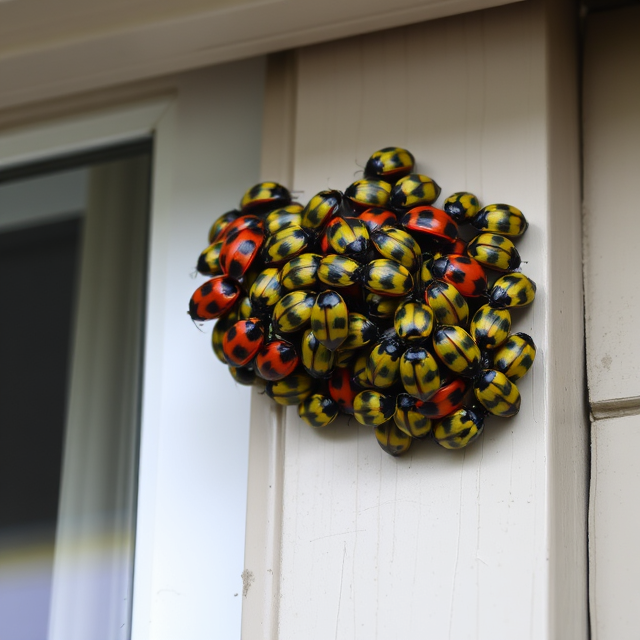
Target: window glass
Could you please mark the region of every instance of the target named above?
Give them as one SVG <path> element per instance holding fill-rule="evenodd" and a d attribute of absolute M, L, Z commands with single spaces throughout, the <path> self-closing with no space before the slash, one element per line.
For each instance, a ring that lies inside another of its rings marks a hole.
<path fill-rule="evenodd" d="M 129 637 L 131 607 L 141 364 L 151 144 L 126 148 L 0 173 L 0 638 L 26 640 Z"/>

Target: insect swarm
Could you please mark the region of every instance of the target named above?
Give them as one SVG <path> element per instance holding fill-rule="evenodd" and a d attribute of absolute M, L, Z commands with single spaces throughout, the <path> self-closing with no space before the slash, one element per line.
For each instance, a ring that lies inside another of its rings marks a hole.
<path fill-rule="evenodd" d="M 342 191 L 333 189 L 317 192 L 305 206 L 293 201 L 289 189 L 275 182 L 262 182 L 252 187 L 241 197 L 240 208 L 220 215 L 210 227 L 207 246 L 198 257 L 197 272 L 210 278 L 195 291 L 189 303 L 189 314 L 195 322 L 215 321 L 211 343 L 216 357 L 227 364 L 239 384 L 264 384 L 266 394 L 281 405 L 297 405 L 300 417 L 313 428 L 323 428 L 345 413 L 368 427 L 383 450 L 395 457 L 406 452 L 416 440 L 432 440 L 447 449 L 460 449 L 473 443 L 483 431 L 485 416 L 512 417 L 520 410 L 521 397 L 516 384 L 532 366 L 537 349 L 530 335 L 511 332 L 511 309 L 533 303 L 537 285 L 519 270 L 521 261 L 514 243 L 529 227 L 521 210 L 505 203 L 481 206 L 476 195 L 462 190 L 446 198 L 442 209 L 434 206 L 442 190 L 431 177 L 415 173 L 414 156 L 406 149 L 388 147 L 375 152 L 366 163 L 365 176 Z"/>

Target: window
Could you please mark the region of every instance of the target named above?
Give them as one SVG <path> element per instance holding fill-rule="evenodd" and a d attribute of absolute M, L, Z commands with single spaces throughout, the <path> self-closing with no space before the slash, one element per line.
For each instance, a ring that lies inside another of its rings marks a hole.
<path fill-rule="evenodd" d="M 239 639 L 247 489 L 249 425 L 249 390 L 238 386 L 210 352 L 210 326 L 198 332 L 186 313 L 190 295 L 200 282 L 192 276 L 198 254 L 206 243 L 208 228 L 216 216 L 236 206 L 244 190 L 259 179 L 264 59 L 254 59 L 170 78 L 154 98 L 0 134 L 0 169 L 144 139 L 153 139 L 154 149 L 151 171 L 150 216 L 145 305 L 138 484 L 131 634 L 133 640 L 219 637 Z M 84 640 L 95 637 L 75 628 L 63 640 Z M 96 259 L 93 263 L 101 278 L 112 264 Z M 101 335 L 90 330 L 85 338 L 90 341 Z"/>
<path fill-rule="evenodd" d="M 0 317 L 0 449 L 3 455 L 0 473 L 0 571 L 0 636 L 17 639 L 73 638 L 74 628 L 95 639 L 126 636 L 130 627 L 142 344 L 151 145 L 147 142 L 5 170 L 0 190 L 0 290 L 4 311 Z"/>

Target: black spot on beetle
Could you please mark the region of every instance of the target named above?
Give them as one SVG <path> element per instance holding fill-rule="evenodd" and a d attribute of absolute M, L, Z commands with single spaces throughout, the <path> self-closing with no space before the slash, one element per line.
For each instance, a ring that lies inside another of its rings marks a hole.
<path fill-rule="evenodd" d="M 242 362 L 247 358 L 249 354 L 246 348 L 240 345 L 235 345 L 232 351 L 233 360 L 237 362 Z"/>
<path fill-rule="evenodd" d="M 344 329 L 347 325 L 347 319 L 343 317 L 336 317 L 333 321 L 333 327 L 336 329 Z"/>
<path fill-rule="evenodd" d="M 520 304 L 526 304 L 528 300 L 528 294 L 527 289 L 528 288 L 524 287 L 518 291 L 517 295 L 517 299 Z"/>
<path fill-rule="evenodd" d="M 290 362 L 297 357 L 296 350 L 288 345 L 280 345 L 278 349 L 279 356 L 281 363 L 286 363 Z"/>
<path fill-rule="evenodd" d="M 252 342 L 260 340 L 263 336 L 263 330 L 261 326 L 257 323 L 247 322 L 245 326 L 246 326 L 246 337 Z"/>
<path fill-rule="evenodd" d="M 449 365 L 453 365 L 458 359 L 459 357 L 457 353 L 458 352 L 452 351 L 446 353 L 442 355 L 441 356 L 445 363 Z"/>

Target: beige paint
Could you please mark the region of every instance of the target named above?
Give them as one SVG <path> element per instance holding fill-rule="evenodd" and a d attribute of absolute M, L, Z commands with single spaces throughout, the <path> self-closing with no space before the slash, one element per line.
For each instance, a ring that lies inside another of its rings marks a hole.
<path fill-rule="evenodd" d="M 279 608 L 273 604 L 279 601 L 280 579 L 280 557 L 283 493 L 283 466 L 284 444 L 282 423 L 285 416 L 284 410 L 265 395 L 261 386 L 252 390 L 248 477 L 247 515 L 243 580 L 242 639 L 277 638 Z M 265 90 L 261 166 L 261 179 L 278 181 L 283 184 L 291 184 L 293 175 L 293 154 L 296 95 L 296 55 L 292 52 L 271 55 L 268 60 Z"/>
<path fill-rule="evenodd" d="M 0 109 L 213 64 L 415 22 L 506 3 L 515 0 L 395 0 L 391 4 L 382 0 L 196 0 L 120 0 L 106 3 L 95 0 L 17 0 L 0 4 Z"/>
<path fill-rule="evenodd" d="M 640 168 L 640 129 L 638 115 L 640 111 L 640 42 L 637 36 L 637 27 L 640 22 L 640 7 L 635 6 L 612 11 L 595 13 L 587 20 L 584 87 L 584 198 L 585 220 L 585 292 L 589 390 L 592 410 L 596 416 L 607 417 L 622 413 L 640 412 L 640 342 L 637 337 L 640 326 L 640 288 L 637 283 L 640 265 L 636 243 L 640 230 L 636 201 Z"/>
<path fill-rule="evenodd" d="M 634 203 L 640 166 L 640 44 L 637 38 L 637 26 L 640 20 L 640 6 L 630 6 L 590 15 L 587 20 L 584 66 L 584 167 L 585 291 L 589 400 L 593 416 L 589 536 L 591 629 L 594 640 L 629 640 L 637 637 L 640 620 L 640 556 L 637 551 L 640 532 L 638 488 L 640 480 L 637 452 L 640 444 L 640 348 L 638 341 L 640 294 L 637 284 L 640 262 L 635 242 L 640 235 L 640 224 Z"/>
<path fill-rule="evenodd" d="M 640 448 L 640 415 L 618 418 L 595 420 L 592 430 L 592 466 L 590 520 L 590 591 L 592 636 L 594 640 L 631 640 L 637 638 L 640 625 L 640 555 L 637 550 L 640 537 L 640 521 L 638 505 L 638 488 L 640 484 L 640 467 L 637 460 L 637 453 Z"/>
<path fill-rule="evenodd" d="M 587 634 L 586 551 L 587 429 L 583 406 L 583 368 L 576 71 L 572 42 L 572 6 L 532 2 L 302 49 L 298 57 L 293 186 L 303 202 L 324 187 L 344 188 L 355 179 L 371 151 L 393 143 L 409 147 L 417 157 L 419 170 L 432 176 L 443 186 L 443 196 L 462 188 L 476 192 L 484 203 L 507 201 L 523 208 L 532 226 L 519 244 L 527 272 L 539 285 L 538 299 L 533 308 L 514 314 L 516 329 L 533 334 L 539 348 L 537 363 L 520 386 L 524 403 L 520 415 L 511 421 L 489 420 L 484 437 L 466 452 L 447 452 L 430 443 L 418 445 L 404 458 L 392 459 L 378 448 L 370 429 L 343 420 L 319 432 L 303 424 L 292 407 L 281 424 L 283 479 L 282 534 L 279 592 L 274 591 L 272 617 L 278 619 L 278 634 L 257 631 L 246 638 L 368 639 L 373 638 L 585 638 Z M 262 614 L 264 601 L 245 601 L 244 622 Z M 259 428 L 260 416 L 254 415 L 252 429 Z M 251 535 L 258 540 L 267 523 Z"/>

